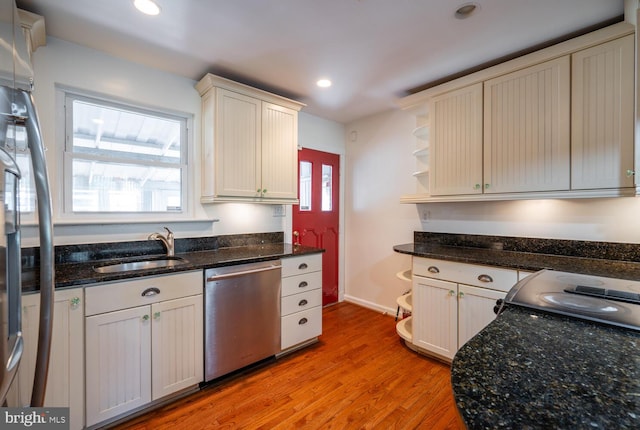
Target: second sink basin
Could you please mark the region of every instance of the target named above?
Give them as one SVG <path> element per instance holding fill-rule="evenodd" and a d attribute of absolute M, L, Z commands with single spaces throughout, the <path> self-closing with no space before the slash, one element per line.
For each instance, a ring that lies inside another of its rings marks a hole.
<path fill-rule="evenodd" d="M 115 273 L 149 269 L 158 268 L 173 267 L 187 263 L 187 261 L 179 257 L 165 257 L 163 258 L 159 258 L 139 260 L 134 261 L 117 263 L 94 267 L 94 271 L 98 273 Z"/>

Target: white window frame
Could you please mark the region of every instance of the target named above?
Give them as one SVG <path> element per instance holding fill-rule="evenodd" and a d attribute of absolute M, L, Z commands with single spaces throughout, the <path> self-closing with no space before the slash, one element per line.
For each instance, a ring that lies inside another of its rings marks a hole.
<path fill-rule="evenodd" d="M 55 224 L 137 223 L 154 222 L 185 221 L 192 220 L 194 215 L 193 200 L 188 191 L 192 189 L 193 139 L 192 131 L 193 127 L 193 115 L 161 108 L 146 106 L 118 98 L 65 87 L 56 87 L 56 103 L 61 114 L 56 116 L 60 126 L 61 134 L 58 146 L 60 150 L 59 165 L 62 176 L 58 192 L 58 209 Z M 71 106 L 72 100 L 82 100 L 114 108 L 123 109 L 159 117 L 171 118 L 182 122 L 182 140 L 180 146 L 182 163 L 175 166 L 181 168 L 181 192 L 182 202 L 180 211 L 150 212 L 73 212 L 72 208 L 73 184 L 73 165 L 74 155 L 72 150 L 73 140 L 73 111 Z"/>

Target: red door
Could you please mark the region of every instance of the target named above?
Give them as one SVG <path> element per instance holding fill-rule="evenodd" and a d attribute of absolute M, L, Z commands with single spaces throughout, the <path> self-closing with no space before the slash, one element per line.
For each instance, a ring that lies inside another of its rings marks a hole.
<path fill-rule="evenodd" d="M 293 205 L 292 221 L 294 242 L 303 245 L 317 247 L 325 249 L 323 256 L 323 306 L 338 302 L 338 257 L 339 235 L 339 155 L 308 149 L 298 150 L 299 174 L 299 193 L 300 205 Z"/>

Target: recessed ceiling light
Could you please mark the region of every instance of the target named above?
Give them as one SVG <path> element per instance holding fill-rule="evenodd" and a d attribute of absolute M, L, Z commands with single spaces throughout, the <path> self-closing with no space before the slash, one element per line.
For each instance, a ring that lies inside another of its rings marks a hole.
<path fill-rule="evenodd" d="M 158 15 L 160 12 L 160 7 L 152 0 L 134 0 L 134 6 L 140 11 L 148 15 Z"/>
<path fill-rule="evenodd" d="M 332 83 L 329 79 L 321 79 L 316 82 L 318 87 L 325 88 L 329 87 L 333 84 Z"/>
<path fill-rule="evenodd" d="M 479 4 L 475 3 L 467 3 L 462 5 L 457 9 L 456 10 L 454 14 L 455 18 L 460 19 L 464 19 L 469 17 L 470 16 L 479 9 Z"/>

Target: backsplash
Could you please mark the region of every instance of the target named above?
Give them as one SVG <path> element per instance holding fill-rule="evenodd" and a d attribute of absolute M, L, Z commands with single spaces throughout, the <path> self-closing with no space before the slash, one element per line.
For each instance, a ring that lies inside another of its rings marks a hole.
<path fill-rule="evenodd" d="M 571 240 L 564 240 L 501 236 L 493 236 L 462 234 L 436 233 L 414 231 L 414 243 L 435 243 L 446 246 L 494 249 L 508 251 L 590 258 L 636 262 L 640 262 L 640 244 Z"/>
<path fill-rule="evenodd" d="M 91 244 L 63 245 L 55 247 L 55 264 L 87 262 L 119 258 L 124 258 L 142 255 L 161 255 L 167 253 L 161 241 L 153 240 L 115 242 Z M 282 243 L 284 239 L 284 232 L 273 232 L 270 233 L 240 234 L 194 238 L 175 238 L 175 254 L 205 250 L 271 243 Z M 39 262 L 39 247 L 22 248 L 22 268 L 29 268 L 36 267 Z"/>

